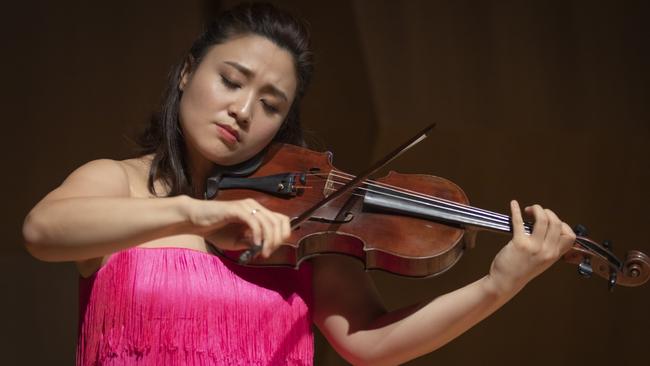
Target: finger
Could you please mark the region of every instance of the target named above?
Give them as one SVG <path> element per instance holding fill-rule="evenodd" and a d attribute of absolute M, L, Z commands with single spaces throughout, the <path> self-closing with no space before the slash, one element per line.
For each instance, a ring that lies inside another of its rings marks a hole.
<path fill-rule="evenodd" d="M 263 219 L 263 215 L 265 208 L 256 201 L 252 199 L 247 199 L 242 202 L 242 209 L 241 213 L 248 221 L 252 222 L 257 229 L 257 235 L 253 235 L 253 246 L 261 246 L 265 240 L 267 235 L 265 225 L 265 220 Z"/>
<path fill-rule="evenodd" d="M 550 243 L 557 243 L 559 239 L 562 229 L 562 225 L 561 227 L 562 222 L 552 210 L 548 209 L 544 209 L 545 212 L 548 219 L 548 229 L 546 233 L 545 242 Z"/>
<path fill-rule="evenodd" d="M 516 200 L 512 200 L 510 203 L 512 222 L 512 231 L 514 237 L 523 237 L 525 234 L 524 225 L 520 207 Z"/>
<path fill-rule="evenodd" d="M 557 216 L 554 212 L 548 209 L 544 209 L 549 220 L 548 229 L 546 236 L 542 245 L 542 250 L 546 252 L 548 258 L 557 259 L 563 252 L 563 244 L 560 240 L 560 236 L 562 233 L 562 222 Z"/>
<path fill-rule="evenodd" d="M 238 218 L 246 224 L 251 231 L 252 243 L 250 243 L 252 246 L 261 245 L 263 238 L 263 227 L 261 222 L 255 218 L 256 211 L 246 209 L 238 210 Z"/>
<path fill-rule="evenodd" d="M 291 230 L 290 229 L 289 218 L 285 215 L 275 212 L 269 211 L 269 217 L 273 225 L 273 232 L 274 236 L 272 241 L 267 240 L 265 243 L 265 256 L 270 256 L 274 251 L 278 249 L 283 242 L 287 239 L 290 234 Z"/>
<path fill-rule="evenodd" d="M 564 236 L 571 238 L 572 238 L 574 242 L 576 238 L 576 235 L 574 231 L 567 223 L 563 222 L 562 221 L 561 228 L 561 235 Z"/>
<path fill-rule="evenodd" d="M 560 239 L 562 243 L 562 253 L 564 253 L 570 249 L 574 244 L 576 240 L 576 235 L 569 225 L 563 222 L 562 223 L 562 230 Z"/>
<path fill-rule="evenodd" d="M 260 210 L 256 212 L 256 216 L 257 220 L 261 223 L 263 235 L 262 241 L 259 243 L 263 246 L 261 255 L 267 259 L 271 252 L 276 240 L 274 230 L 274 225 L 272 217 L 271 218 L 272 213 L 266 209 L 260 206 Z"/>
<path fill-rule="evenodd" d="M 275 213 L 274 215 L 276 227 L 275 226 L 277 236 L 276 239 L 277 239 L 270 251 L 273 252 L 279 248 L 282 244 L 286 242 L 291 233 L 290 225 L 289 222 L 289 218 L 285 215 L 279 213 Z"/>
<path fill-rule="evenodd" d="M 264 232 L 262 241 L 260 243 L 261 250 L 259 252 L 260 255 L 265 258 L 268 258 L 269 254 L 269 249 L 273 245 L 272 234 L 271 234 L 269 229 L 268 228 L 268 224 L 264 223 L 265 224 L 262 224 L 264 228 L 263 231 Z"/>
<path fill-rule="evenodd" d="M 534 219 L 535 220 L 532 235 L 531 235 L 534 241 L 539 244 L 543 243 L 546 233 L 548 229 L 548 219 L 546 214 L 541 206 L 536 204 L 529 209 L 532 211 Z"/>
<path fill-rule="evenodd" d="M 288 239 L 291 235 L 292 233 L 290 221 L 291 223 L 291 221 L 289 217 L 285 215 L 282 215 L 282 225 L 283 241 Z"/>
<path fill-rule="evenodd" d="M 270 218 L 272 223 L 273 235 L 273 244 L 269 250 L 270 252 L 274 251 L 281 242 L 282 241 L 281 222 L 278 214 L 271 212 L 270 214 Z"/>

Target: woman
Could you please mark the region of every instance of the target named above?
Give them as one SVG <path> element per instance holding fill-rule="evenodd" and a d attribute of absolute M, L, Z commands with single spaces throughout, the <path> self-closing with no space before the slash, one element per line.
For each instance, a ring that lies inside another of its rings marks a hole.
<path fill-rule="evenodd" d="M 337 351 L 352 364 L 398 364 L 437 349 L 495 311 L 568 250 L 576 236 L 553 212 L 536 205 L 525 210 L 536 219 L 533 235 L 524 235 L 520 209 L 514 200 L 511 206 L 515 234 L 494 259 L 488 274 L 476 282 L 434 300 L 387 313 L 367 276 L 356 262 L 336 257 L 317 258 L 298 269 L 255 269 L 233 265 L 212 254 L 211 245 L 224 250 L 262 246 L 261 255 L 267 258 L 290 234 L 288 217 L 268 210 L 253 200 L 223 202 L 202 200 L 206 179 L 216 167 L 238 164 L 252 158 L 274 140 L 302 144 L 297 110 L 311 75 L 311 56 L 306 28 L 289 15 L 267 4 L 241 5 L 221 15 L 194 44 L 186 57 L 172 74 L 162 109 L 142 137 L 143 155 L 123 161 L 99 160 L 82 165 L 32 209 L 23 225 L 27 248 L 35 257 L 48 261 L 76 261 L 82 278 L 80 292 L 82 302 L 77 360 L 78 365 L 169 364 L 311 364 L 313 360 L 313 339 L 310 326 L 313 321 Z"/>

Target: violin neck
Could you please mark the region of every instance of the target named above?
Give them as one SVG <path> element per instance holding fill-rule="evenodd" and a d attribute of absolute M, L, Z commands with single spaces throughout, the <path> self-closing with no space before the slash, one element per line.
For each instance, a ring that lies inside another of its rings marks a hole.
<path fill-rule="evenodd" d="M 510 216 L 434 197 L 380 187 L 373 187 L 373 189 L 365 192 L 363 201 L 364 209 L 403 215 L 441 222 L 462 228 L 472 228 L 502 232 L 512 232 L 512 226 Z M 523 227 L 528 234 L 532 233 L 532 224 L 526 222 Z"/>

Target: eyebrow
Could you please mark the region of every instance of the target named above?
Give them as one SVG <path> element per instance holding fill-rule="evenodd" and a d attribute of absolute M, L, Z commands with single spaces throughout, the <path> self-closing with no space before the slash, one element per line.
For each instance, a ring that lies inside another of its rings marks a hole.
<path fill-rule="evenodd" d="M 243 74 L 248 78 L 252 78 L 255 74 L 253 71 L 238 63 L 233 61 L 224 61 L 224 63 L 233 67 Z M 267 89 L 270 93 L 275 95 L 287 101 L 288 101 L 288 98 L 284 92 L 275 86 L 271 84 L 267 84 L 263 89 Z"/>

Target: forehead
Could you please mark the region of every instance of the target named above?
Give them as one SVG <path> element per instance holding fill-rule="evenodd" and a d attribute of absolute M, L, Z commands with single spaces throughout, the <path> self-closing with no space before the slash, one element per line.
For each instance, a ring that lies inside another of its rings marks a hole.
<path fill-rule="evenodd" d="M 270 83 L 281 89 L 290 96 L 294 95 L 295 90 L 297 83 L 293 58 L 289 51 L 281 48 L 271 41 L 264 37 L 256 35 L 246 35 L 230 39 L 223 43 L 213 46 L 204 57 L 203 62 L 215 63 L 221 66 L 228 62 L 235 62 L 252 71 L 253 75 L 253 81 L 265 84 Z"/>

